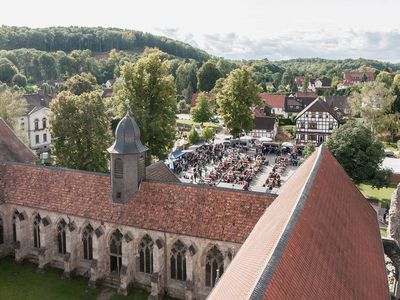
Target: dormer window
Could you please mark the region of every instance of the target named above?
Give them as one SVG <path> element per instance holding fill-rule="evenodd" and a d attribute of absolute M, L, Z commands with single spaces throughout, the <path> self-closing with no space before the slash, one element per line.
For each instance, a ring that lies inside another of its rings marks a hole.
<path fill-rule="evenodd" d="M 122 159 L 118 158 L 114 160 L 114 174 L 115 178 L 123 178 L 123 163 Z"/>

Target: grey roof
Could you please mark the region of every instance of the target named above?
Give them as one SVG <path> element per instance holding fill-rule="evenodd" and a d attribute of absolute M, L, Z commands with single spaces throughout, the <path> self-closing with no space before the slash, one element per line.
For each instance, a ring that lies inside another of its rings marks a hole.
<path fill-rule="evenodd" d="M 26 112 L 27 114 L 32 111 L 35 107 L 46 107 L 48 108 L 50 103 L 52 99 L 52 97 L 48 95 L 34 94 L 27 94 L 23 96 L 26 99 L 27 103 L 27 108 Z"/>
<path fill-rule="evenodd" d="M 128 154 L 142 153 L 148 150 L 142 143 L 140 139 L 140 130 L 136 122 L 132 116 L 128 112 L 125 116 L 119 123 L 116 130 L 115 135 L 115 141 L 113 145 L 108 149 L 109 153 Z"/>

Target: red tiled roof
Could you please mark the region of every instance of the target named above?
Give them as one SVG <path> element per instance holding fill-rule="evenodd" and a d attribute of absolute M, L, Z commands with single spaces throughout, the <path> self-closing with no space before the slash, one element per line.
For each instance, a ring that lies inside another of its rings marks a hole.
<path fill-rule="evenodd" d="M 159 161 L 155 163 L 154 163 L 147 167 L 146 168 L 146 179 L 151 180 L 166 182 L 172 182 L 179 183 L 180 181 L 177 176 L 173 173 L 163 161 Z"/>
<path fill-rule="evenodd" d="M 66 214 L 141 228 L 225 241 L 242 243 L 250 232 L 267 207 L 272 203 L 274 197 L 265 194 L 214 188 L 194 185 L 148 181 L 142 182 L 139 190 L 127 204 L 113 204 L 110 195 L 110 178 L 108 174 L 103 174 L 48 167 L 3 163 L 0 167 L 0 199 L 7 203 L 26 206 Z"/>
<path fill-rule="evenodd" d="M 357 82 L 358 81 L 365 75 L 367 78 L 366 82 L 367 81 L 373 81 L 374 79 L 374 72 L 344 72 L 343 75 L 344 81 L 347 83 L 351 83 L 354 81 L 354 77 L 356 77 L 358 78 Z"/>
<path fill-rule="evenodd" d="M 300 84 L 301 86 L 303 82 L 305 77 L 303 76 L 296 76 L 295 79 L 295 83 L 299 86 Z"/>
<path fill-rule="evenodd" d="M 35 155 L 15 134 L 8 126 L 4 121 L 4 120 L 0 118 L 0 161 L 8 161 L 26 163 L 33 163 L 38 159 Z"/>
<path fill-rule="evenodd" d="M 260 96 L 262 100 L 266 104 L 270 106 L 272 108 L 280 108 L 284 109 L 285 105 L 285 95 L 273 94 L 262 93 Z"/>
<path fill-rule="evenodd" d="M 250 299 L 288 299 L 389 299 L 386 270 L 379 228 L 375 211 L 354 185 L 343 169 L 328 150 L 321 147 L 301 166 L 282 188 L 279 196 L 266 211 L 249 236 L 211 294 L 208 299 Z"/>

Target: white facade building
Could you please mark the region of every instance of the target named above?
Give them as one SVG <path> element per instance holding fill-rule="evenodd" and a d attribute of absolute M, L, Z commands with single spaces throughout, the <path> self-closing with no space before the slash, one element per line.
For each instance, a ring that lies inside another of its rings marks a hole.
<path fill-rule="evenodd" d="M 29 147 L 33 150 L 35 150 L 40 153 L 49 151 L 51 142 L 51 136 L 49 128 L 49 117 L 50 109 L 46 107 L 36 107 L 24 116 L 18 118 L 18 122 L 21 130 L 23 130 L 27 134 L 29 141 Z"/>

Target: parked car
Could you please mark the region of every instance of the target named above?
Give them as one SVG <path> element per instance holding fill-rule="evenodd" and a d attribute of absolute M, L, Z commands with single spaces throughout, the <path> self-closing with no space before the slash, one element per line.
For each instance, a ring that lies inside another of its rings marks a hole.
<path fill-rule="evenodd" d="M 385 156 L 388 157 L 392 158 L 396 158 L 396 156 L 394 152 L 393 151 L 385 150 Z"/>

